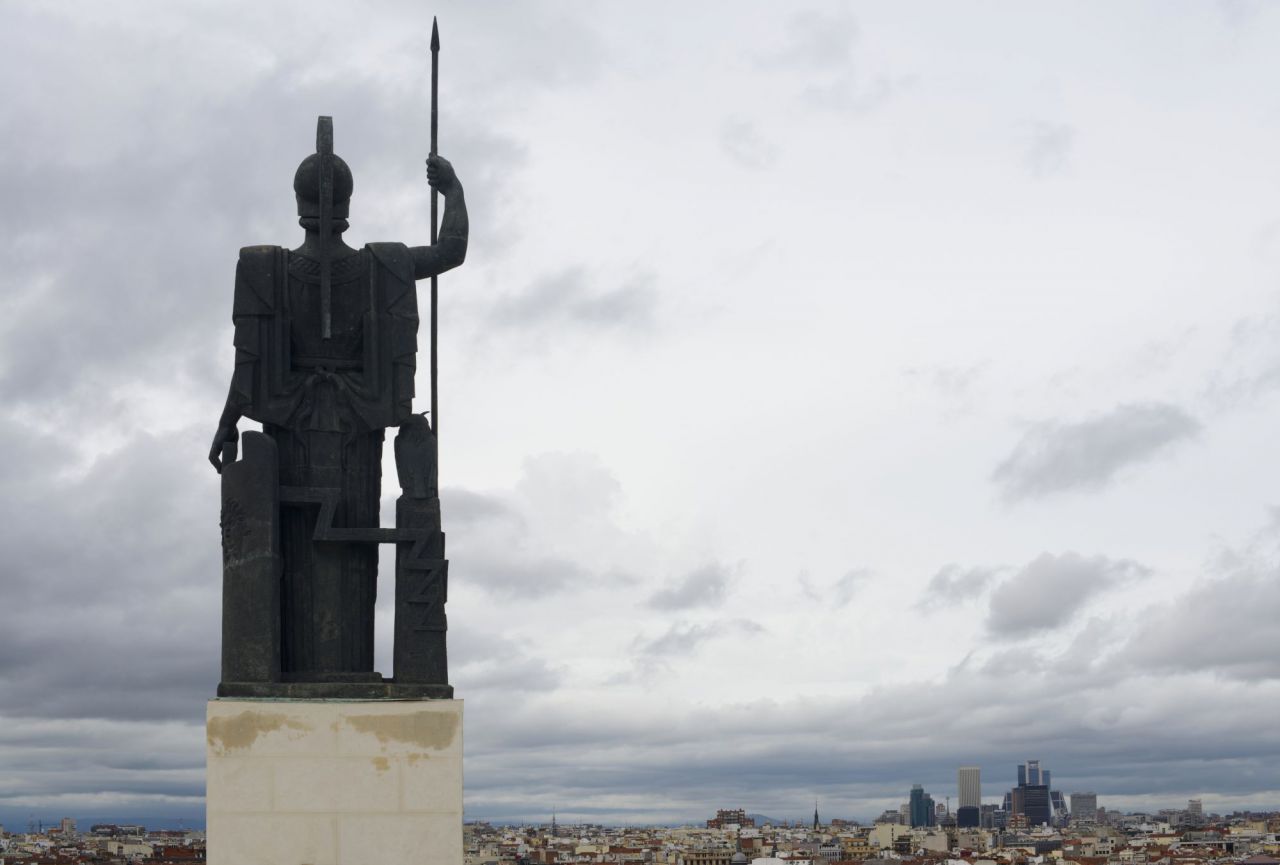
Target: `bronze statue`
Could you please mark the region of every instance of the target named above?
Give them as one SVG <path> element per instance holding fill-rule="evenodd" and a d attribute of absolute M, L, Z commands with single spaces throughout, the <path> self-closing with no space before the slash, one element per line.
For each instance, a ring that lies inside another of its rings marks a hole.
<path fill-rule="evenodd" d="M 434 429 L 412 406 L 419 322 L 416 283 L 462 264 L 468 246 L 468 219 L 462 188 L 450 163 L 431 151 L 426 173 L 433 192 L 433 242 L 425 247 L 373 242 L 355 250 L 343 243 L 353 186 L 351 170 L 332 150 L 332 119 L 319 118 L 316 152 L 303 160 L 293 179 L 304 242 L 294 250 L 260 245 L 241 249 L 234 291 L 235 370 L 208 459 L 223 475 L 224 605 L 222 696 L 449 696 L 444 647 L 444 603 L 447 573 L 439 515 Z M 393 681 L 373 672 L 373 631 L 379 543 L 397 543 L 396 667 Z M 384 430 L 404 425 L 396 446 L 399 476 L 406 479 L 394 529 L 378 528 Z M 263 423 L 263 433 L 245 433 L 242 458 L 237 460 L 237 425 L 242 417 Z M 435 239 L 434 191 L 444 196 L 447 205 Z"/>

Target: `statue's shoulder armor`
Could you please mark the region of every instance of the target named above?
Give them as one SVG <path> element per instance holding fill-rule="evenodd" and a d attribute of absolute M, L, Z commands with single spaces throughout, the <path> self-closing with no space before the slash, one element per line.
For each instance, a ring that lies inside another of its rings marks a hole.
<path fill-rule="evenodd" d="M 240 251 L 237 268 L 233 312 L 233 320 L 248 315 L 270 315 L 276 306 L 276 271 L 282 259 L 283 250 L 280 246 L 261 245 L 244 247 Z"/>
<path fill-rule="evenodd" d="M 413 317 L 416 332 L 417 309 L 413 259 L 408 247 L 401 243 L 368 243 L 367 248 L 385 275 L 382 281 L 382 307 L 388 315 Z"/>
<path fill-rule="evenodd" d="M 287 346 L 282 345 L 275 315 L 280 308 L 277 274 L 282 269 L 283 251 L 280 246 L 249 246 L 241 249 L 237 266 L 233 302 L 234 343 L 236 348 L 236 367 L 233 376 L 230 398 L 245 416 L 262 422 L 283 423 L 294 409 L 290 400 L 278 397 L 283 370 L 287 368 Z"/>
<path fill-rule="evenodd" d="M 390 242 L 367 243 L 366 247 L 381 266 L 392 273 L 398 279 L 406 282 L 411 286 L 414 282 L 414 269 L 412 257 L 408 246 L 402 243 Z"/>
<path fill-rule="evenodd" d="M 240 248 L 240 254 L 241 258 L 277 253 L 282 247 L 275 245 L 253 245 Z"/>

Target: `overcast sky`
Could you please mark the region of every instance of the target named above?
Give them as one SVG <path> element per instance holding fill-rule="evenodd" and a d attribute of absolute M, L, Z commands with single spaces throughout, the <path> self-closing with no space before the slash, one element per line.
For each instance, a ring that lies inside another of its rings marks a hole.
<path fill-rule="evenodd" d="M 428 240 L 428 40 L 433 13 L 442 24 L 440 142 L 466 187 L 473 236 L 466 266 L 441 278 L 442 484 L 451 563 L 451 680 L 465 702 L 467 818 L 656 821 L 705 819 L 716 807 L 871 818 L 921 782 L 938 800 L 955 793 L 956 766 L 980 764 L 989 801 L 1015 783 L 1015 763 L 1040 758 L 1062 791 L 1094 790 L 1105 808 L 1280 806 L 1280 8 L 1262 3 L 477 3 L 5 2 L 0 5 L 0 294 L 0 575 L 0 818 L 203 819 L 205 705 L 218 683 L 220 578 L 217 477 L 204 460 L 232 369 L 230 306 L 238 247 L 300 241 L 290 180 L 326 113 L 355 179 L 349 242 Z M 379 608 L 379 666 L 390 673 L 390 568 Z M 385 522 L 397 489 L 387 464 Z"/>

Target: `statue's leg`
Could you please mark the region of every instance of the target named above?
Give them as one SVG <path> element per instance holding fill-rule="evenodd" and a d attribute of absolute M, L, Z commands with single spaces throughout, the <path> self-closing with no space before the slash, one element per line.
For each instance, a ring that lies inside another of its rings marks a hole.
<path fill-rule="evenodd" d="M 343 569 L 341 588 L 343 602 L 340 640 L 342 669 L 358 672 L 372 672 L 374 664 L 374 627 L 378 572 L 379 546 L 372 543 L 342 544 Z M 339 525 L 355 528 L 376 528 L 380 524 L 382 452 L 384 433 L 378 430 L 349 438 L 346 442 L 343 475 L 342 516 Z"/>
<path fill-rule="evenodd" d="M 307 592 L 310 601 L 309 620 L 297 624 L 309 635 L 308 665 L 298 672 L 333 674 L 352 670 L 344 654 L 344 621 L 347 615 L 344 593 L 349 567 L 349 544 L 311 540 L 308 534 L 309 567 Z M 342 433 L 308 430 L 305 435 L 308 455 L 308 486 L 341 490 L 345 484 L 342 462 Z M 346 497 L 341 496 L 333 519 L 336 526 L 347 526 Z M 317 513 L 315 509 L 307 508 L 308 526 L 313 535 Z"/>
<path fill-rule="evenodd" d="M 315 661 L 313 621 L 312 539 L 317 514 L 315 508 L 292 505 L 281 509 L 281 544 L 283 563 L 281 594 L 281 620 L 282 670 L 287 678 L 316 670 Z M 278 445 L 281 484 L 286 486 L 305 487 L 311 483 L 307 463 L 307 444 L 303 433 L 279 427 L 266 427 Z"/>
<path fill-rule="evenodd" d="M 284 671 L 294 680 L 342 678 L 342 674 L 358 673 L 373 678 L 374 616 L 378 559 L 377 544 L 313 540 L 319 509 L 312 505 L 284 508 L 282 539 L 285 561 L 283 597 Z M 339 491 L 332 525 L 341 528 L 378 527 L 379 521 L 382 431 L 349 437 L 339 432 L 309 429 L 305 430 L 276 430 L 281 446 L 281 472 L 287 486 Z"/>

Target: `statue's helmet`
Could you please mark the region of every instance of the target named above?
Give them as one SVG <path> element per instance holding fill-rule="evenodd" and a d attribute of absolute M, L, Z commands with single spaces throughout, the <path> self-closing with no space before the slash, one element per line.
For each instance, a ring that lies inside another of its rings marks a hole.
<path fill-rule="evenodd" d="M 293 184 L 300 217 L 320 218 L 322 214 L 322 200 L 327 172 L 331 179 L 332 197 L 331 219 L 346 219 L 349 214 L 349 203 L 353 188 L 353 176 L 345 161 L 332 152 L 332 122 L 330 117 L 321 117 L 318 124 L 317 139 L 317 152 L 306 157 L 296 170 Z"/>

